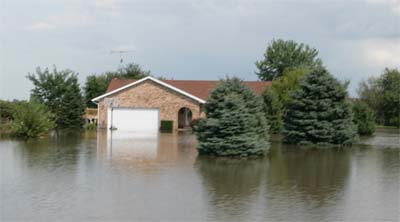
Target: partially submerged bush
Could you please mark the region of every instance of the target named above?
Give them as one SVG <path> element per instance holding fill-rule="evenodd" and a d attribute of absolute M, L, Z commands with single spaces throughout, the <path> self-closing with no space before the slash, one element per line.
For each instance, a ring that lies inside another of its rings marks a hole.
<path fill-rule="evenodd" d="M 268 128 L 263 110 L 263 102 L 257 95 L 240 80 L 236 78 L 228 78 L 220 83 L 213 91 L 205 106 L 206 119 L 201 119 L 195 126 L 195 130 L 199 141 L 199 145 L 198 149 L 200 154 L 208 154 L 220 156 L 239 156 L 262 155 L 268 150 L 269 146 Z"/>
<path fill-rule="evenodd" d="M 16 105 L 13 115 L 13 121 L 11 125 L 12 134 L 18 137 L 24 138 L 26 139 L 39 137 L 47 133 L 51 129 L 55 127 L 55 124 L 53 120 L 53 116 L 48 110 L 46 106 L 42 104 L 31 102 L 23 102 L 23 103 Z"/>
<path fill-rule="evenodd" d="M 365 102 L 361 101 L 357 101 L 353 103 L 354 122 L 357 127 L 358 134 L 361 135 L 372 135 L 375 131 L 375 116 L 373 111 Z"/>
<path fill-rule="evenodd" d="M 161 120 L 160 131 L 164 133 L 172 133 L 173 131 L 173 121 L 171 120 Z"/>
<path fill-rule="evenodd" d="M 95 122 L 91 123 L 88 123 L 86 126 L 86 130 L 92 131 L 96 131 L 97 129 L 97 123 L 93 123 Z"/>

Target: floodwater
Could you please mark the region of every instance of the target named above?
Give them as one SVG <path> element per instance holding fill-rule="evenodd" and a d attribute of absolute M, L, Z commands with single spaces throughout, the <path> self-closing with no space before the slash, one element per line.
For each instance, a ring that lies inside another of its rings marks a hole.
<path fill-rule="evenodd" d="M 128 138 L 116 135 L 112 137 L 106 133 L 75 135 L 67 134 L 53 135 L 50 139 L 27 142 L 7 140 L 0 140 L 1 179 L 0 184 L 0 221 L 206 221 L 275 221 L 279 220 L 290 221 L 398 221 L 400 217 L 400 139 L 398 131 L 378 131 L 374 137 L 362 138 L 360 144 L 345 148 L 321 149 L 309 149 L 283 145 L 276 141 L 272 143 L 271 153 L 265 158 L 243 160 L 198 156 L 196 150 L 197 140 L 192 134 L 175 135 L 161 134 L 151 138 Z"/>

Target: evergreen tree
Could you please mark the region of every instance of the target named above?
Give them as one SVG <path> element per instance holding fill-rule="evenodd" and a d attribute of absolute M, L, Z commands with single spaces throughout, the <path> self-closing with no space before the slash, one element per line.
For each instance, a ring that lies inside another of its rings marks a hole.
<path fill-rule="evenodd" d="M 283 113 L 283 108 L 278 96 L 273 89 L 269 88 L 263 94 L 264 104 L 265 114 L 268 124 L 270 127 L 270 132 L 276 134 L 281 132 L 283 125 L 282 115 Z"/>
<path fill-rule="evenodd" d="M 263 104 L 261 98 L 259 97 L 238 78 L 228 78 L 220 83 L 213 91 L 205 106 L 205 111 L 207 118 L 199 121 L 199 123 L 194 127 L 199 141 L 199 145 L 198 149 L 200 154 L 210 154 L 220 156 L 236 156 L 263 155 L 269 148 L 268 128 L 263 110 Z"/>
<path fill-rule="evenodd" d="M 38 67 L 35 74 L 29 74 L 28 79 L 32 81 L 34 85 L 31 96 L 33 101 L 45 104 L 55 116 L 56 128 L 81 128 L 84 123 L 83 117 L 85 108 L 84 99 L 82 95 L 78 81 L 77 74 L 70 70 L 64 70 L 58 71 L 55 66 L 51 72 L 48 68 L 42 70 Z"/>
<path fill-rule="evenodd" d="M 375 129 L 375 121 L 374 123 L 375 118 L 374 113 L 372 110 L 365 102 L 361 101 L 357 101 L 353 103 L 354 122 L 357 127 L 358 134 L 363 135 L 371 135 L 374 133 Z"/>
<path fill-rule="evenodd" d="M 300 82 L 300 88 L 291 94 L 292 99 L 287 108 L 287 112 L 284 119 L 284 141 L 288 143 L 299 144 L 352 144 L 356 135 L 356 128 L 352 120 L 353 119 L 351 105 L 348 98 L 346 87 L 337 80 L 323 67 L 318 67 L 302 78 Z"/>

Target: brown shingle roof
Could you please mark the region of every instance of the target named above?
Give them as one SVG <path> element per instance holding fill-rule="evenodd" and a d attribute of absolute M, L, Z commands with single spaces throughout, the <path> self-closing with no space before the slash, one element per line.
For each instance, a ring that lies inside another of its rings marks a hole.
<path fill-rule="evenodd" d="M 216 86 L 220 81 L 215 81 L 193 80 L 160 80 L 166 83 L 184 91 L 206 101 L 211 92 Z M 107 91 L 107 93 L 129 84 L 138 80 L 130 79 L 123 79 L 113 78 L 109 84 Z M 257 94 L 261 95 L 265 88 L 271 84 L 271 82 L 255 81 L 244 81 L 244 83 L 254 90 Z"/>

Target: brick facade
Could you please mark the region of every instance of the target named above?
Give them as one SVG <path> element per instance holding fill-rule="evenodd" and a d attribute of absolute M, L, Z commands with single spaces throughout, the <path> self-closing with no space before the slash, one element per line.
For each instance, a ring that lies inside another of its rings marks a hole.
<path fill-rule="evenodd" d="M 114 98 L 113 106 L 116 107 L 145 108 L 157 108 L 160 112 L 160 120 L 172 120 L 175 131 L 178 127 L 178 113 L 180 109 L 184 107 L 189 108 L 192 112 L 192 119 L 195 119 L 205 115 L 201 112 L 202 108 L 200 103 L 150 80 L 148 80 L 101 99 L 98 104 L 98 124 L 99 128 L 107 128 L 107 111 L 109 103 L 105 102 L 110 98 Z"/>

